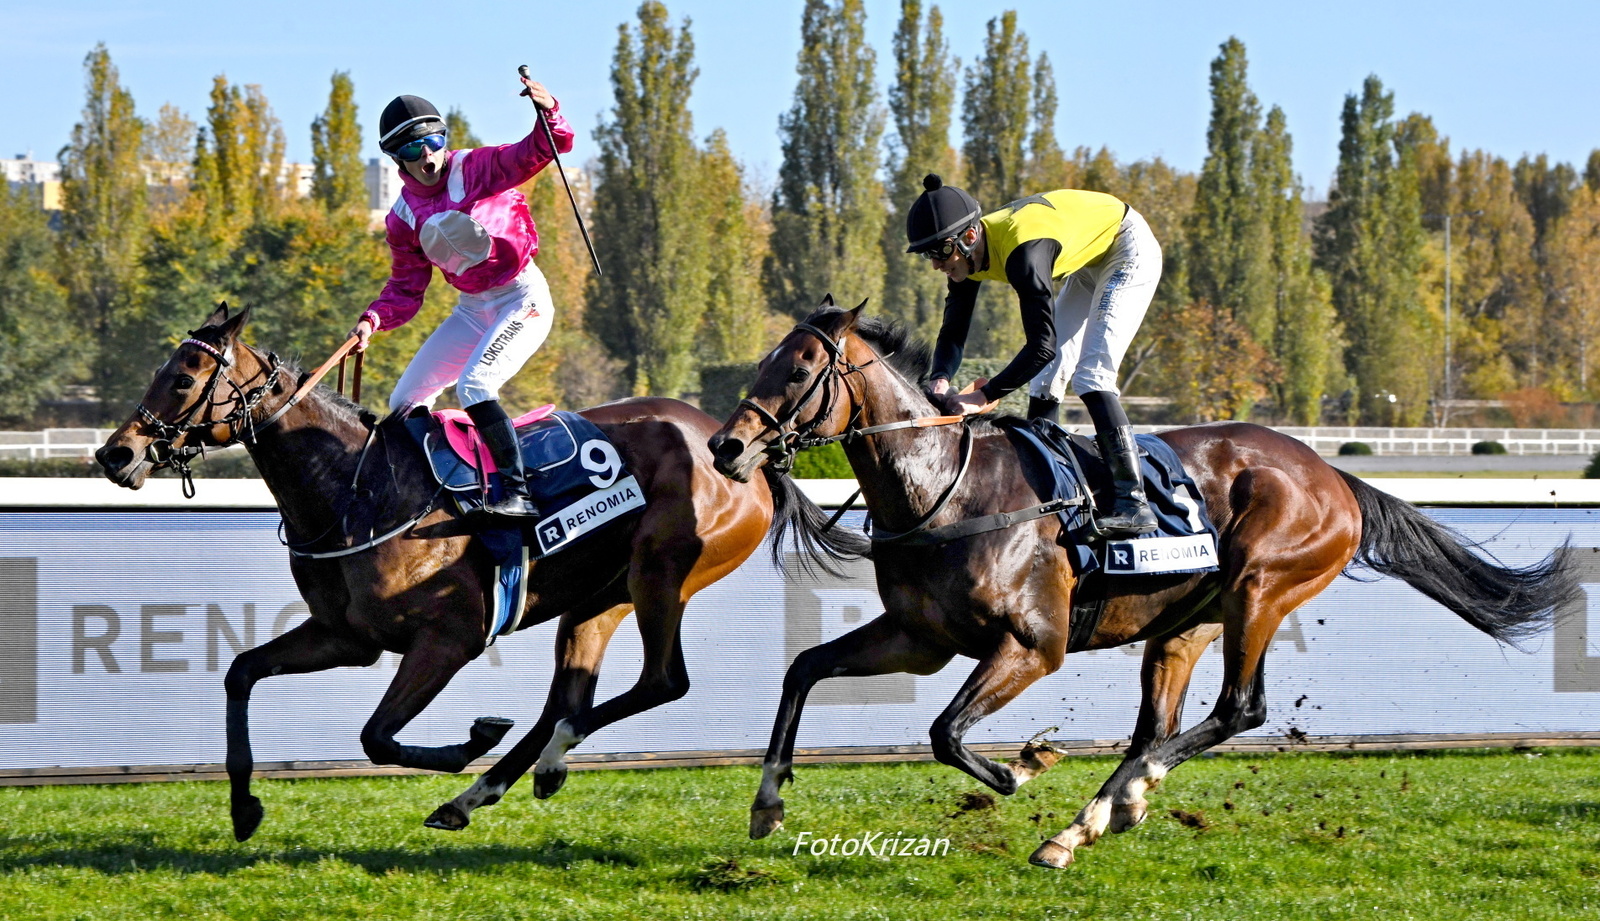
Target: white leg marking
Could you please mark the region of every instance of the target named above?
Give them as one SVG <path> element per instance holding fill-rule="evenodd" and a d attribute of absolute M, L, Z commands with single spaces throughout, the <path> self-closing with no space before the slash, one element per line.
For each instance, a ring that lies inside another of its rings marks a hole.
<path fill-rule="evenodd" d="M 565 718 L 556 724 L 551 738 L 543 750 L 535 766 L 535 773 L 551 773 L 564 769 L 564 755 L 573 747 L 582 742 L 585 737 L 573 733 L 570 724 Z"/>
<path fill-rule="evenodd" d="M 451 802 L 468 817 L 478 807 L 495 802 L 502 798 L 508 788 L 503 784 L 486 782 L 485 777 L 481 775 L 468 789 Z"/>

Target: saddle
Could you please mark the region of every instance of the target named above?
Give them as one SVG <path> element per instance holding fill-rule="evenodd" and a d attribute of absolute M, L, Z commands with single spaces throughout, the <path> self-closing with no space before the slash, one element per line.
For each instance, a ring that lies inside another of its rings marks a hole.
<path fill-rule="evenodd" d="M 1158 521 L 1157 531 L 1126 540 L 1103 541 L 1093 525 L 1094 502 L 1074 501 L 1099 494 L 1109 499 L 1112 478 L 1095 442 L 1044 419 L 1009 419 L 996 422 L 1008 434 L 1040 494 L 1069 502 L 1058 514 L 1079 575 L 1102 570 L 1108 575 L 1205 572 L 1217 570 L 1216 531 L 1206 514 L 1203 498 L 1173 449 L 1164 441 L 1152 435 L 1135 436 L 1147 500 Z"/>
<path fill-rule="evenodd" d="M 542 517 L 524 527 L 498 520 L 471 533 L 489 551 L 496 563 L 495 591 L 490 608 L 489 640 L 516 630 L 525 607 L 527 562 L 554 554 L 646 506 L 642 488 L 609 438 L 585 417 L 547 405 L 514 419 L 529 486 Z M 469 416 L 461 410 L 427 411 L 419 408 L 405 418 L 405 426 L 422 450 L 441 491 L 448 494 L 463 518 L 500 495 L 500 475 Z"/>

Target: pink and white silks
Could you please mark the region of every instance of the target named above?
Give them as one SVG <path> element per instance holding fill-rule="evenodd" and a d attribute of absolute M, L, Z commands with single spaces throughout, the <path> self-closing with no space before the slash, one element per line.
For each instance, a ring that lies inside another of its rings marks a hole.
<path fill-rule="evenodd" d="M 443 180 L 429 187 L 401 168 L 402 190 L 386 220 L 386 238 L 392 254 L 391 277 L 380 295 L 363 315 L 378 330 L 399 327 L 417 315 L 435 265 L 462 295 L 452 314 L 430 335 L 406 369 L 389 400 L 391 410 L 400 411 L 416 405 L 430 405 L 453 383 L 462 406 L 497 398 L 499 390 L 545 342 L 554 317 L 547 283 L 532 259 L 538 252 L 538 233 L 523 195 L 515 189 L 555 159 L 542 128 L 536 124 L 533 131 L 517 144 L 447 151 Z M 559 153 L 570 151 L 575 133 L 556 107 L 547 114 Z"/>

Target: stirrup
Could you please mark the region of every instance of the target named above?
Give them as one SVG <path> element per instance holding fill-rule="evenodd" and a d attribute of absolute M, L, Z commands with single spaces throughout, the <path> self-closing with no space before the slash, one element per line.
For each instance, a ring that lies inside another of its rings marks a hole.
<path fill-rule="evenodd" d="M 486 502 L 474 513 L 486 517 L 515 519 L 522 523 L 534 523 L 543 517 L 536 503 L 529 497 L 519 493 L 507 491 L 499 501 L 492 503 Z"/>
<path fill-rule="evenodd" d="M 1117 509 L 1114 505 L 1112 510 L 1103 517 L 1097 517 L 1094 522 L 1097 530 L 1103 535 L 1110 538 L 1132 537 L 1152 532 L 1158 529 L 1157 519 L 1146 502 L 1139 502 L 1134 509 Z"/>

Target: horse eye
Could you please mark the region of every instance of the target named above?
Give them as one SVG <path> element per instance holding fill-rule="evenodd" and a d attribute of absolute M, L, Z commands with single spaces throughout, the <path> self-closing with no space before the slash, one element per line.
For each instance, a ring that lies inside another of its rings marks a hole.
<path fill-rule="evenodd" d="M 809 377 L 809 373 L 807 369 L 797 367 L 791 371 L 790 380 L 793 383 L 799 383 L 804 381 Z"/>
<path fill-rule="evenodd" d="M 194 378 L 188 375 L 179 375 L 174 379 L 173 389 L 180 392 L 189 390 L 195 383 Z"/>

